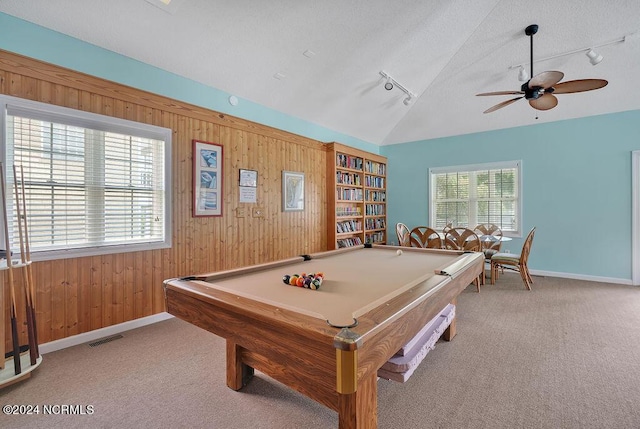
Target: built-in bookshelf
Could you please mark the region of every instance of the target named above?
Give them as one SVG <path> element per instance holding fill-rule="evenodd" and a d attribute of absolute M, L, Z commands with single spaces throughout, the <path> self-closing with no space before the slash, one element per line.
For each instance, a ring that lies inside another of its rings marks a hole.
<path fill-rule="evenodd" d="M 329 143 L 328 148 L 327 162 L 328 194 L 328 249 L 347 247 L 368 243 L 386 244 L 386 158 L 375 154 L 356 149 L 337 143 Z"/>

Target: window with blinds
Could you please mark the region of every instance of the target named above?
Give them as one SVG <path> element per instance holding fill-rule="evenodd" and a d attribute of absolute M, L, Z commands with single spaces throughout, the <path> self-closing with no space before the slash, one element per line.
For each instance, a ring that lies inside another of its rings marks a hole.
<path fill-rule="evenodd" d="M 34 260 L 142 250 L 170 247 L 170 207 L 171 195 L 169 183 L 171 130 L 94 114 L 9 97 L 3 102 L 4 112 L 6 165 L 15 165 L 19 176 L 14 178 L 12 169 L 8 168 L 7 179 L 8 189 L 12 189 L 13 179 L 24 185 L 30 249 Z M 10 220 L 13 238 L 17 237 L 17 222 Z M 14 208 L 16 195 L 12 195 L 10 208 Z"/>
<path fill-rule="evenodd" d="M 447 224 L 472 228 L 481 223 L 492 223 L 498 225 L 507 234 L 517 236 L 521 235 L 521 167 L 521 161 L 510 161 L 498 163 L 464 166 L 437 168 L 430 169 L 430 225 L 437 230 L 442 230 Z"/>

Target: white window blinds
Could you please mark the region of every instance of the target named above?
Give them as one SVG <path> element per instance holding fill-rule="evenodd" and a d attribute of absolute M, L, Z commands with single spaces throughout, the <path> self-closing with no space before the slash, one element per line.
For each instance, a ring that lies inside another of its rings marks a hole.
<path fill-rule="evenodd" d="M 472 228 L 481 223 L 492 223 L 497 225 L 505 232 L 509 232 L 519 236 L 521 223 L 520 162 L 516 161 L 500 163 L 430 169 L 430 225 L 439 231 L 449 224 Z"/>
<path fill-rule="evenodd" d="M 170 245 L 170 190 L 168 185 L 170 131 L 150 126 L 38 103 L 38 107 L 6 104 L 5 116 L 7 156 L 10 165 L 14 163 L 23 174 L 30 245 L 33 254 L 58 252 L 57 257 L 68 257 L 59 253 L 95 254 L 147 249 Z M 8 182 L 13 182 L 13 177 L 8 177 Z M 17 221 L 12 224 L 17 229 Z"/>

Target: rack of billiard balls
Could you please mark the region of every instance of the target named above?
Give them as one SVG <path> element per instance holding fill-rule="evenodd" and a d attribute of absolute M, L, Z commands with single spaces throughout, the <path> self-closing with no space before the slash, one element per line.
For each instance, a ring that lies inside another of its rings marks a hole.
<path fill-rule="evenodd" d="M 315 290 L 319 289 L 322 283 L 324 275 L 320 271 L 320 273 L 305 274 L 305 273 L 300 274 L 286 275 L 283 276 L 283 283 L 294 286 L 307 288 L 310 289 Z"/>

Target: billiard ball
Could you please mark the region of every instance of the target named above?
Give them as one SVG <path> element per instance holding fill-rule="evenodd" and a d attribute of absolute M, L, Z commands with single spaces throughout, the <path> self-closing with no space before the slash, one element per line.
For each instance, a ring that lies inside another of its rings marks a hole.
<path fill-rule="evenodd" d="M 396 253 L 397 253 L 398 257 L 400 255 L 402 255 L 402 253 L 403 253 L 401 249 L 398 249 Z"/>
<path fill-rule="evenodd" d="M 322 282 L 321 279 L 316 278 L 311 282 L 310 287 L 311 289 L 315 290 L 319 289 Z"/>
<path fill-rule="evenodd" d="M 285 284 L 289 284 L 290 278 L 290 276 L 288 275 L 284 275 L 283 277 L 283 281 Z"/>

